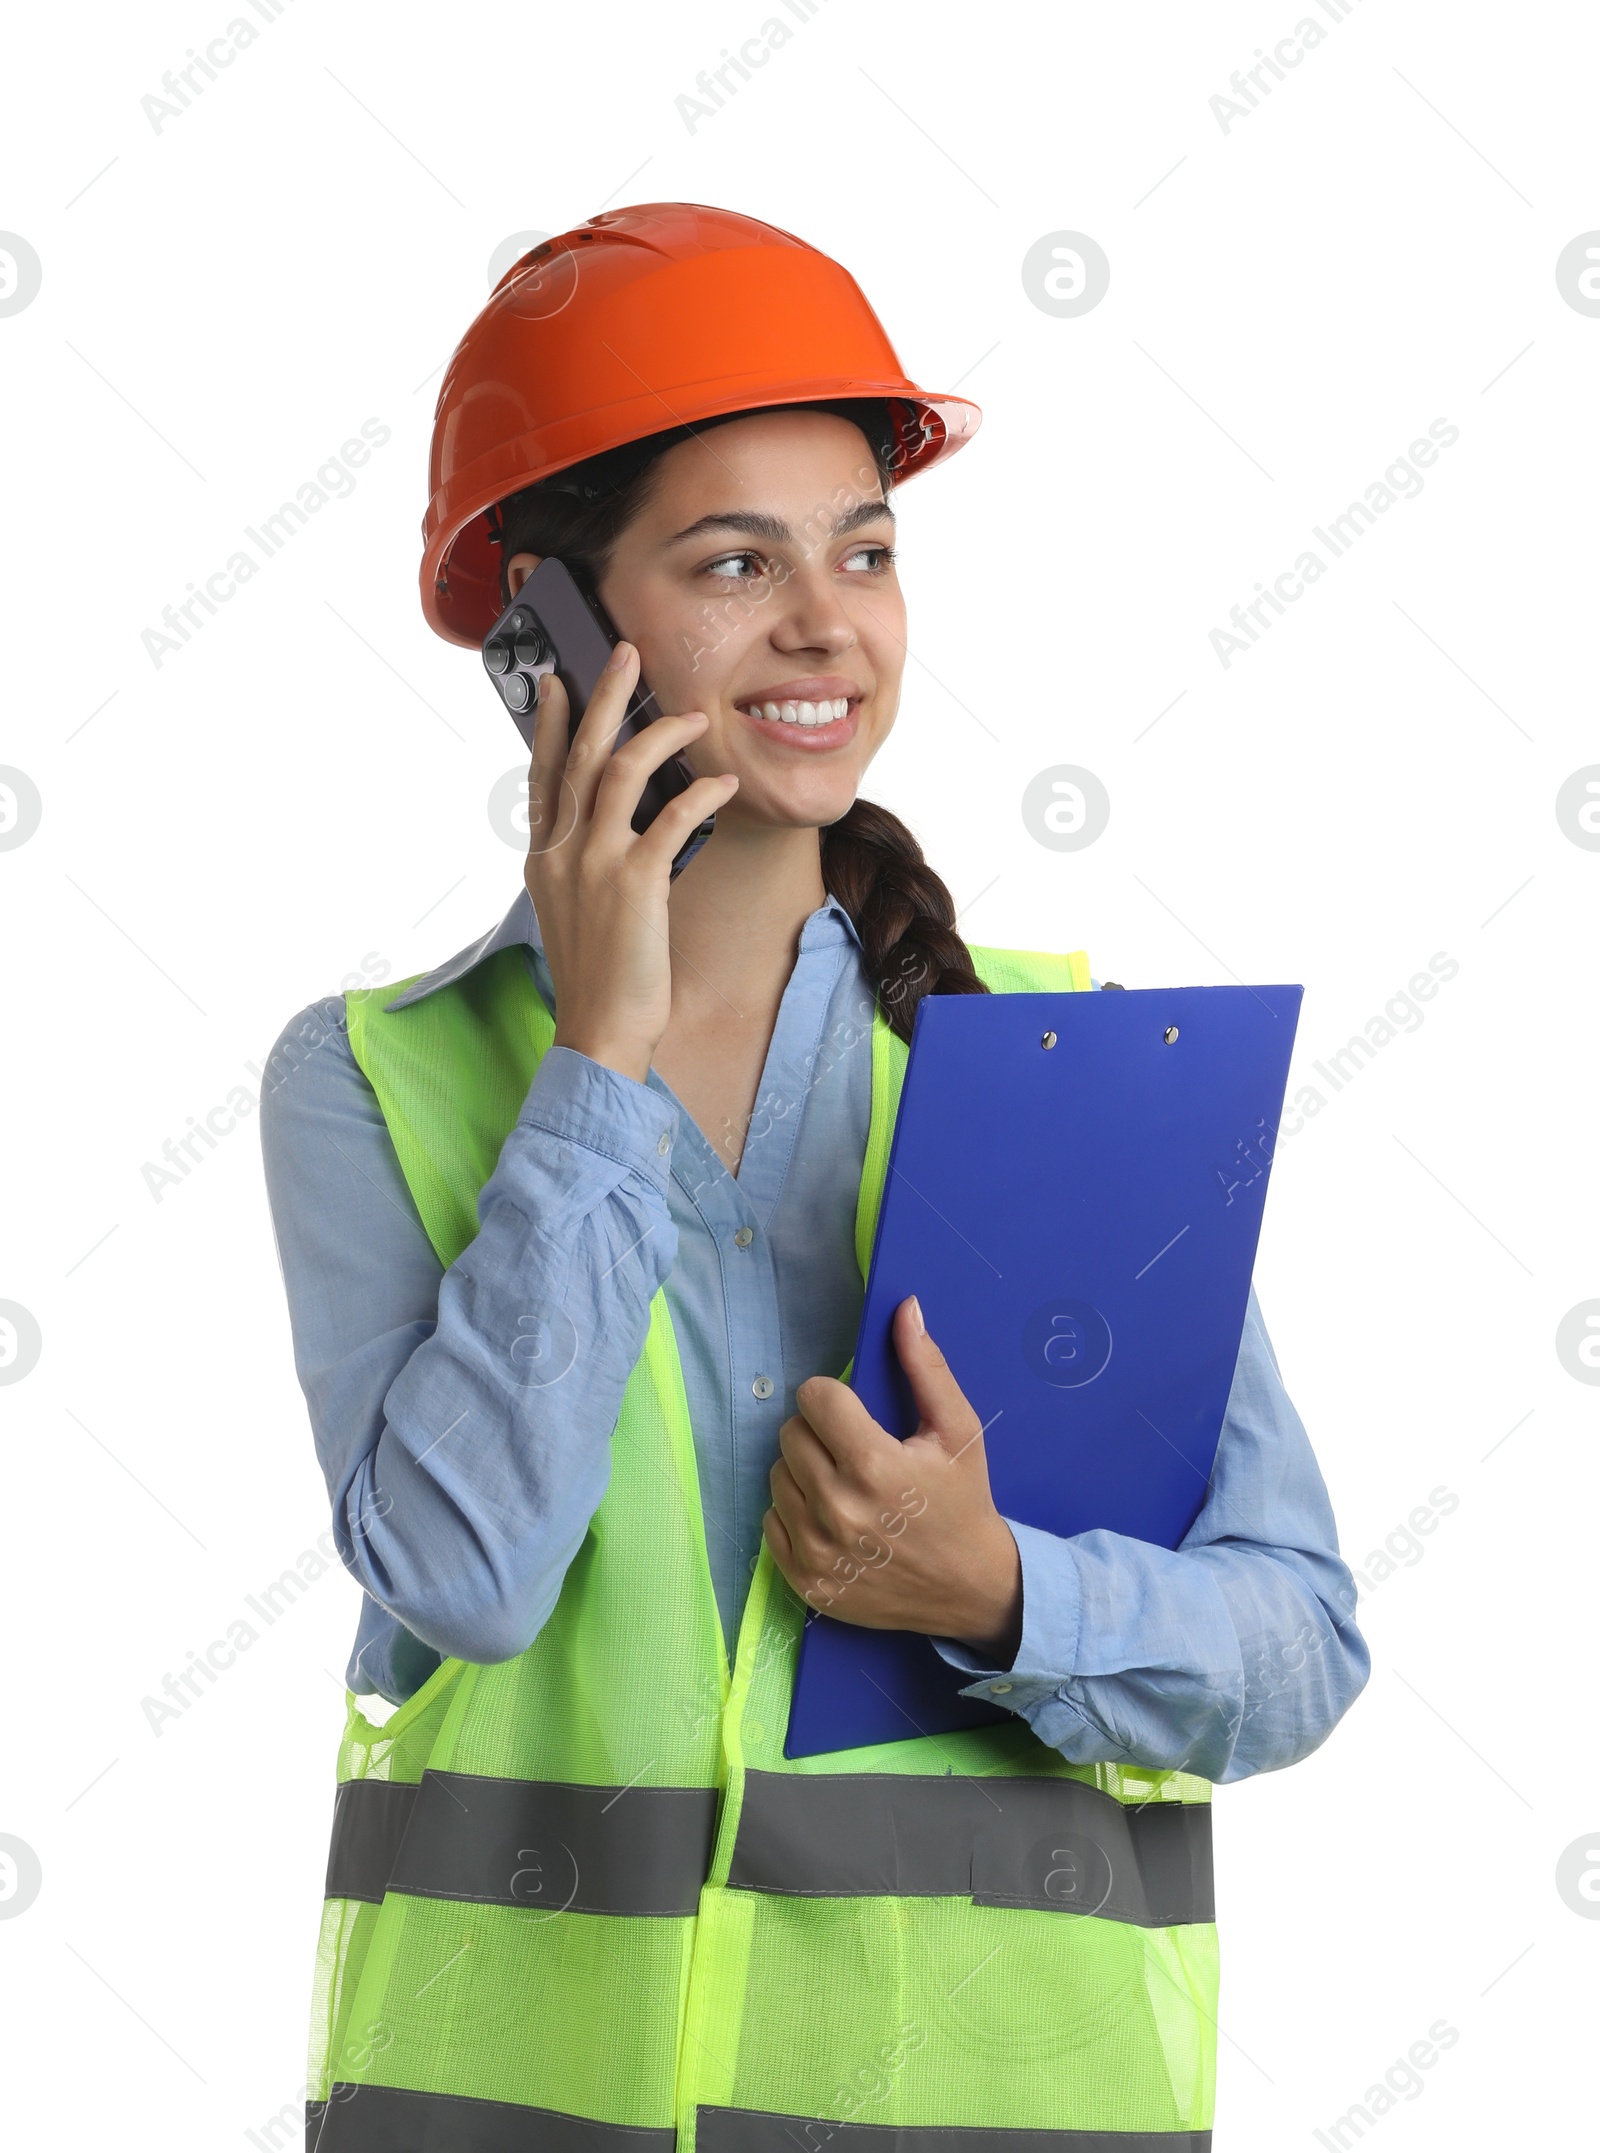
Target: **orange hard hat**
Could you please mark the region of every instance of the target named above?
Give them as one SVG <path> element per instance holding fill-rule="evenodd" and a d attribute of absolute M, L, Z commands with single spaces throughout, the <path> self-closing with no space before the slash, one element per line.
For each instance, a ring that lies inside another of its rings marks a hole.
<path fill-rule="evenodd" d="M 778 228 L 735 212 L 686 203 L 659 203 L 609 211 L 533 249 L 507 271 L 457 347 L 443 377 L 435 413 L 420 584 L 424 612 L 436 632 L 457 643 L 479 645 L 502 609 L 498 564 L 485 510 L 543 477 L 625 443 L 686 423 L 770 405 L 850 398 L 885 398 L 896 426 L 896 475 L 904 477 L 955 451 L 977 430 L 981 412 L 966 398 L 927 394 L 907 378 L 884 329 L 853 278 L 833 259 Z"/>

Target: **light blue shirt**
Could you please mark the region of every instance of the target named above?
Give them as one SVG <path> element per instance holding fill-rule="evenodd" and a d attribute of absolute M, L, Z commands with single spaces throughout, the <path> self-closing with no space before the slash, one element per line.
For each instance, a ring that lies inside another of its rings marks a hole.
<path fill-rule="evenodd" d="M 447 1654 L 490 1664 L 525 1650 L 549 1615 L 607 1484 L 610 1436 L 657 1288 L 664 1288 L 683 1364 L 717 1604 L 731 1642 L 760 1547 L 779 1430 L 806 1376 L 841 1373 L 853 1350 L 863 1290 L 854 1250 L 854 1215 L 870 1110 L 871 990 L 853 925 L 831 898 L 803 926 L 735 1175 L 655 1071 L 641 1084 L 563 1047 L 547 1051 L 478 1203 L 479 1234 L 447 1270 L 427 1239 L 372 1088 L 351 1055 L 340 995 L 313 1004 L 285 1027 L 267 1067 L 260 1113 L 268 1189 L 295 1349 L 343 1561 L 367 1593 L 347 1674 L 351 1689 L 403 1701 Z M 1208 1498 L 1178 1551 L 1099 1531 L 1064 1539 L 1012 1522 L 1023 1565 L 1023 1635 L 1011 1668 L 988 1668 L 951 1640 L 933 1641 L 946 1659 L 1074 1762 L 1127 1761 L 1228 1780 L 1293 1762 L 1323 1740 L 1365 1682 L 1369 1666 L 1326 1492 L 1300 1418 L 1286 1396 L 1253 1290 Z M 499 927 L 385 1005 L 404 1007 L 517 944 L 548 1007 L 555 1003 L 531 902 L 521 890 Z"/>

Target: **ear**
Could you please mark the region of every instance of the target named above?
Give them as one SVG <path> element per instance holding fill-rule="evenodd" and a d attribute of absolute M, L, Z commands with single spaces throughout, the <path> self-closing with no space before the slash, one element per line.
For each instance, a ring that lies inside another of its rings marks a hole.
<path fill-rule="evenodd" d="M 515 597 L 523 585 L 539 565 L 541 557 L 530 552 L 521 552 L 511 557 L 505 567 L 510 594 Z"/>

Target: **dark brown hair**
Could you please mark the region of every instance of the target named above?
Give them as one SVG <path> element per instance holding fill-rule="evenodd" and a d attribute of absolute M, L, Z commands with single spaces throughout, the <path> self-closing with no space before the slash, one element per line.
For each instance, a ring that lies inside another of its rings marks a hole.
<path fill-rule="evenodd" d="M 925 994 L 986 993 L 956 926 L 953 900 L 909 829 L 887 809 L 859 797 L 842 818 L 819 832 L 823 883 L 855 925 L 879 1005 L 894 1031 L 909 1042 L 917 1005 Z M 658 459 L 680 441 L 752 412 L 734 412 L 693 425 L 681 425 L 596 456 L 512 495 L 487 514 L 491 531 L 500 545 L 502 600 L 511 598 L 506 565 L 520 551 L 559 558 L 596 595 L 617 537 L 648 500 Z M 864 434 L 886 499 L 901 457 L 895 416 L 885 401 L 853 398 L 805 406 L 845 417 Z"/>

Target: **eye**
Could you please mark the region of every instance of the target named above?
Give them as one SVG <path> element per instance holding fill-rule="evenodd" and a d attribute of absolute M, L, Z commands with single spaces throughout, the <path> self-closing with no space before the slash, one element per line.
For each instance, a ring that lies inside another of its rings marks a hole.
<path fill-rule="evenodd" d="M 731 580 L 757 580 L 765 571 L 761 557 L 753 551 L 727 553 L 704 564 L 704 573 L 726 577 Z"/>
<path fill-rule="evenodd" d="M 840 562 L 841 568 L 857 574 L 884 574 L 893 566 L 898 557 L 894 548 L 881 542 L 856 548 Z"/>

